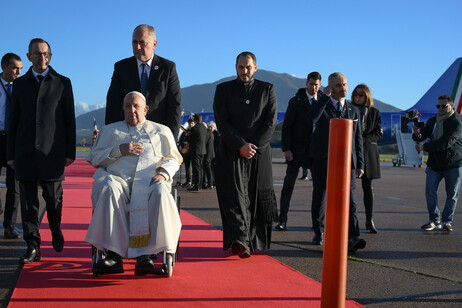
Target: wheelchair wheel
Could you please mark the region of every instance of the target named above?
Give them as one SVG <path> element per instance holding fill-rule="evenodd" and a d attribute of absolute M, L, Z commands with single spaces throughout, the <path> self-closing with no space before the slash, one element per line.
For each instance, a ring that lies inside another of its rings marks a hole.
<path fill-rule="evenodd" d="M 167 253 L 166 255 L 167 273 L 168 277 L 171 277 L 173 273 L 174 261 L 174 259 L 173 254 Z"/>

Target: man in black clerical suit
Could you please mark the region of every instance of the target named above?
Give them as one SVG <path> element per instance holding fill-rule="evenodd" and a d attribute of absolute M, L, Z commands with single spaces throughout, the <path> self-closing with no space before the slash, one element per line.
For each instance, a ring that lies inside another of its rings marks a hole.
<path fill-rule="evenodd" d="M 360 230 L 357 215 L 356 204 L 354 200 L 354 193 L 356 185 L 355 181 L 356 177 L 361 177 L 364 172 L 364 167 L 362 133 L 359 110 L 349 102 L 345 100 L 348 88 L 346 77 L 341 73 L 332 73 L 328 79 L 328 87 L 324 87 L 324 93 L 331 97 L 324 96 L 320 101 L 314 103 L 307 117 L 315 124 L 316 128 L 312 136 L 309 153 L 312 160 L 313 193 L 312 198 L 312 224 L 315 235 L 313 239 L 313 244 L 317 245 L 321 245 L 323 241 L 326 188 L 329 134 L 329 123 L 331 119 L 340 118 L 353 119 L 352 158 L 352 165 L 350 195 L 349 224 L 349 249 L 353 250 L 365 248 L 366 243 L 363 239 L 359 239 Z"/>
<path fill-rule="evenodd" d="M 122 110 L 123 100 L 126 94 L 132 91 L 138 91 L 144 94 L 146 98 L 146 102 L 149 109 L 146 119 L 168 126 L 176 139 L 179 133 L 181 112 L 181 99 L 180 86 L 175 63 L 153 54 L 157 44 L 155 29 L 151 26 L 142 24 L 134 28 L 132 44 L 134 56 L 115 63 L 114 70 L 109 90 L 107 96 L 105 125 L 116 122 L 124 119 Z"/>
<path fill-rule="evenodd" d="M 18 182 L 15 180 L 14 171 L 11 167 L 7 165 L 7 131 L 9 116 L 11 105 L 13 81 L 20 76 L 21 71 L 23 67 L 21 59 L 19 56 L 13 53 L 7 53 L 2 57 L 1 64 L 2 72 L 0 75 L 0 171 L 4 166 L 6 169 L 6 184 L 7 190 L 5 200 L 4 221 L 3 219 L 4 235 L 4 239 L 17 239 L 21 237 L 15 230 L 15 225 L 17 220 L 17 216 L 19 208 L 19 191 Z M 0 201 L 0 214 L 3 212 L 1 200 Z"/>
<path fill-rule="evenodd" d="M 300 167 L 311 168 L 311 162 L 308 155 L 309 146 L 313 129 L 313 122 L 308 119 L 308 113 L 313 103 L 319 99 L 323 94 L 317 91 L 321 88 L 321 75 L 317 72 L 312 72 L 307 76 L 306 87 L 299 89 L 294 97 L 290 99 L 285 116 L 282 129 L 282 148 L 287 164 L 286 174 L 284 179 L 282 191 L 281 192 L 279 222 L 274 229 L 281 231 L 286 230 L 287 219 L 291 198 Z"/>
<path fill-rule="evenodd" d="M 277 111 L 277 101 L 273 85 L 253 78 L 255 72 L 257 68 L 255 55 L 249 52 L 243 52 L 236 57 L 236 65 L 237 79 L 222 83 L 217 86 L 214 99 L 214 112 L 216 123 L 221 135 L 221 139 L 216 156 L 216 186 L 223 227 L 223 249 L 226 250 L 231 247 L 232 253 L 242 258 L 250 257 L 253 250 L 264 250 L 270 248 L 272 225 L 277 219 L 277 207 L 273 185 L 270 140 L 275 128 Z"/>
<path fill-rule="evenodd" d="M 15 80 L 13 87 L 11 108 L 8 131 L 7 157 L 9 166 L 15 169 L 15 174 L 20 186 L 21 212 L 24 237 L 28 247 L 25 255 L 20 258 L 20 263 L 30 263 L 41 259 L 40 246 L 41 240 L 39 232 L 39 204 L 37 187 L 40 183 L 42 195 L 46 203 L 47 216 L 52 236 L 52 244 L 54 249 L 59 252 L 64 248 L 64 239 L 60 226 L 61 221 L 64 169 L 75 160 L 76 138 L 76 132 L 73 95 L 71 83 L 68 78 L 58 74 L 49 64 L 52 55 L 50 45 L 44 39 L 32 39 L 29 45 L 28 59 L 32 62 L 32 66 L 25 75 Z"/>
<path fill-rule="evenodd" d="M 189 146 L 189 150 L 191 154 L 192 174 L 192 187 L 187 190 L 191 191 L 199 191 L 202 189 L 203 173 L 203 164 L 204 156 L 206 153 L 206 147 L 207 129 L 202 123 L 202 114 L 194 114 L 193 119 L 195 124 L 190 130 L 188 137 Z"/>

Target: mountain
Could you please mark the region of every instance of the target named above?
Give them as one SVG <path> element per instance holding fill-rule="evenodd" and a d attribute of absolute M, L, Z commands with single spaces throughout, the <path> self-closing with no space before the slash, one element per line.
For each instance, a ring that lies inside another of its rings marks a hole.
<path fill-rule="evenodd" d="M 102 108 L 106 105 L 103 103 L 95 105 L 91 105 L 87 103 L 83 102 L 77 102 L 79 103 L 75 103 L 75 116 L 77 117 L 81 115 L 89 112 L 95 110 Z"/>
<path fill-rule="evenodd" d="M 297 77 L 284 73 L 276 73 L 271 71 L 259 70 L 255 74 L 255 78 L 261 80 L 269 82 L 274 85 L 278 102 L 278 111 L 284 111 L 287 109 L 288 101 L 295 95 L 299 88 L 302 88 L 306 86 L 306 79 Z M 212 83 L 190 86 L 182 89 L 182 107 L 185 111 L 198 112 L 209 112 L 213 111 L 213 101 L 216 85 L 223 82 L 236 78 L 235 76 L 222 79 Z M 400 109 L 376 99 L 374 99 L 374 106 L 381 111 L 400 111 Z"/>
<path fill-rule="evenodd" d="M 276 73 L 271 71 L 259 70 L 255 73 L 255 78 L 269 82 L 274 85 L 278 102 L 278 111 L 286 111 L 289 99 L 294 96 L 298 89 L 305 87 L 306 79 L 297 77 L 284 73 Z M 209 83 L 182 88 L 182 106 L 183 110 L 193 112 L 209 112 L 213 111 L 213 101 L 216 85 L 223 82 L 236 78 L 233 76 L 224 78 L 212 83 Z M 96 118 L 99 127 L 104 124 L 105 108 L 101 108 L 81 115 L 76 118 L 77 129 L 85 129 L 92 130 L 93 126 L 93 118 Z M 374 98 L 374 106 L 381 111 L 401 111 L 399 109 Z"/>

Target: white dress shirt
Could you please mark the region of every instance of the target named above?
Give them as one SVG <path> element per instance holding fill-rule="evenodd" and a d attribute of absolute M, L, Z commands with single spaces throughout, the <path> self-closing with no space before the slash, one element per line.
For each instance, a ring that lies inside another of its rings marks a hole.
<path fill-rule="evenodd" d="M 137 59 L 137 64 L 139 76 L 139 77 L 141 81 L 141 76 L 143 69 L 141 64 L 146 64 L 145 68 L 148 78 L 149 79 L 151 68 L 152 62 L 154 55 L 153 56 L 150 60 L 146 61 L 148 62 L 143 62 Z"/>

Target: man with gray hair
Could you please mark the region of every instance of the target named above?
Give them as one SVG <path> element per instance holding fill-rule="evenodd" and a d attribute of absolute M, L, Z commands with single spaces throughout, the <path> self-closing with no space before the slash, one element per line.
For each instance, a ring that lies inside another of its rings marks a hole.
<path fill-rule="evenodd" d="M 123 99 L 128 92 L 135 91 L 141 92 L 146 98 L 146 103 L 149 108 L 146 119 L 168 126 L 174 135 L 175 141 L 178 136 L 181 120 L 181 99 L 180 86 L 175 63 L 159 56 L 154 53 L 157 43 L 155 30 L 151 25 L 141 24 L 134 29 L 132 39 L 133 57 L 127 58 L 115 63 L 111 84 L 107 95 L 105 124 L 113 123 L 124 119 L 123 110 Z"/>
<path fill-rule="evenodd" d="M 314 103 L 308 114 L 308 118 L 317 126 L 313 133 L 310 145 L 310 156 L 313 160 L 312 165 L 313 188 L 312 199 L 312 224 L 315 235 L 312 243 L 315 245 L 323 245 L 324 220 L 327 174 L 328 152 L 330 121 L 332 119 L 344 118 L 353 120 L 353 131 L 351 161 L 351 177 L 350 196 L 349 219 L 349 239 L 348 246 L 349 250 L 365 249 L 366 244 L 365 240 L 359 238 L 360 232 L 354 195 L 356 184 L 355 179 L 362 176 L 364 172 L 363 147 L 360 114 L 358 109 L 345 99 L 347 95 L 348 89 L 347 80 L 344 74 L 338 72 L 331 74 L 328 78 L 328 86 L 323 89 L 326 95 L 318 101 Z"/>
<path fill-rule="evenodd" d="M 90 153 L 88 160 L 93 166 L 98 168 L 95 173 L 91 198 L 94 211 L 85 240 L 100 250 L 107 250 L 107 257 L 93 264 L 93 274 L 107 274 L 124 272 L 122 258 L 136 258 L 135 274 L 147 274 L 156 272 L 150 255 L 164 251 L 175 254 L 181 227 L 180 217 L 174 199 L 170 193 L 172 180 L 182 161 L 172 134 L 168 127 L 145 119 L 149 108 L 143 95 L 139 92 L 133 91 L 125 96 L 123 109 L 126 120 L 103 126 Z"/>
<path fill-rule="evenodd" d="M 70 79 L 57 73 L 50 65 L 52 54 L 51 48 L 48 42 L 41 38 L 35 38 L 30 41 L 27 56 L 32 65 L 26 73 L 14 81 L 9 119 L 7 142 L 7 164 L 14 169 L 16 178 L 19 182 L 21 214 L 23 229 L 23 237 L 27 244 L 27 251 L 19 260 L 20 264 L 30 263 L 41 260 L 40 246 L 41 242 L 41 236 L 39 231 L 41 222 L 38 194 L 38 184 L 42 189 L 42 195 L 46 205 L 47 217 L 52 237 L 52 246 L 58 253 L 64 249 L 64 238 L 61 228 L 61 222 L 63 202 L 63 193 L 62 184 L 65 167 L 71 165 L 75 159 L 76 141 L 76 133 L 73 92 Z"/>

